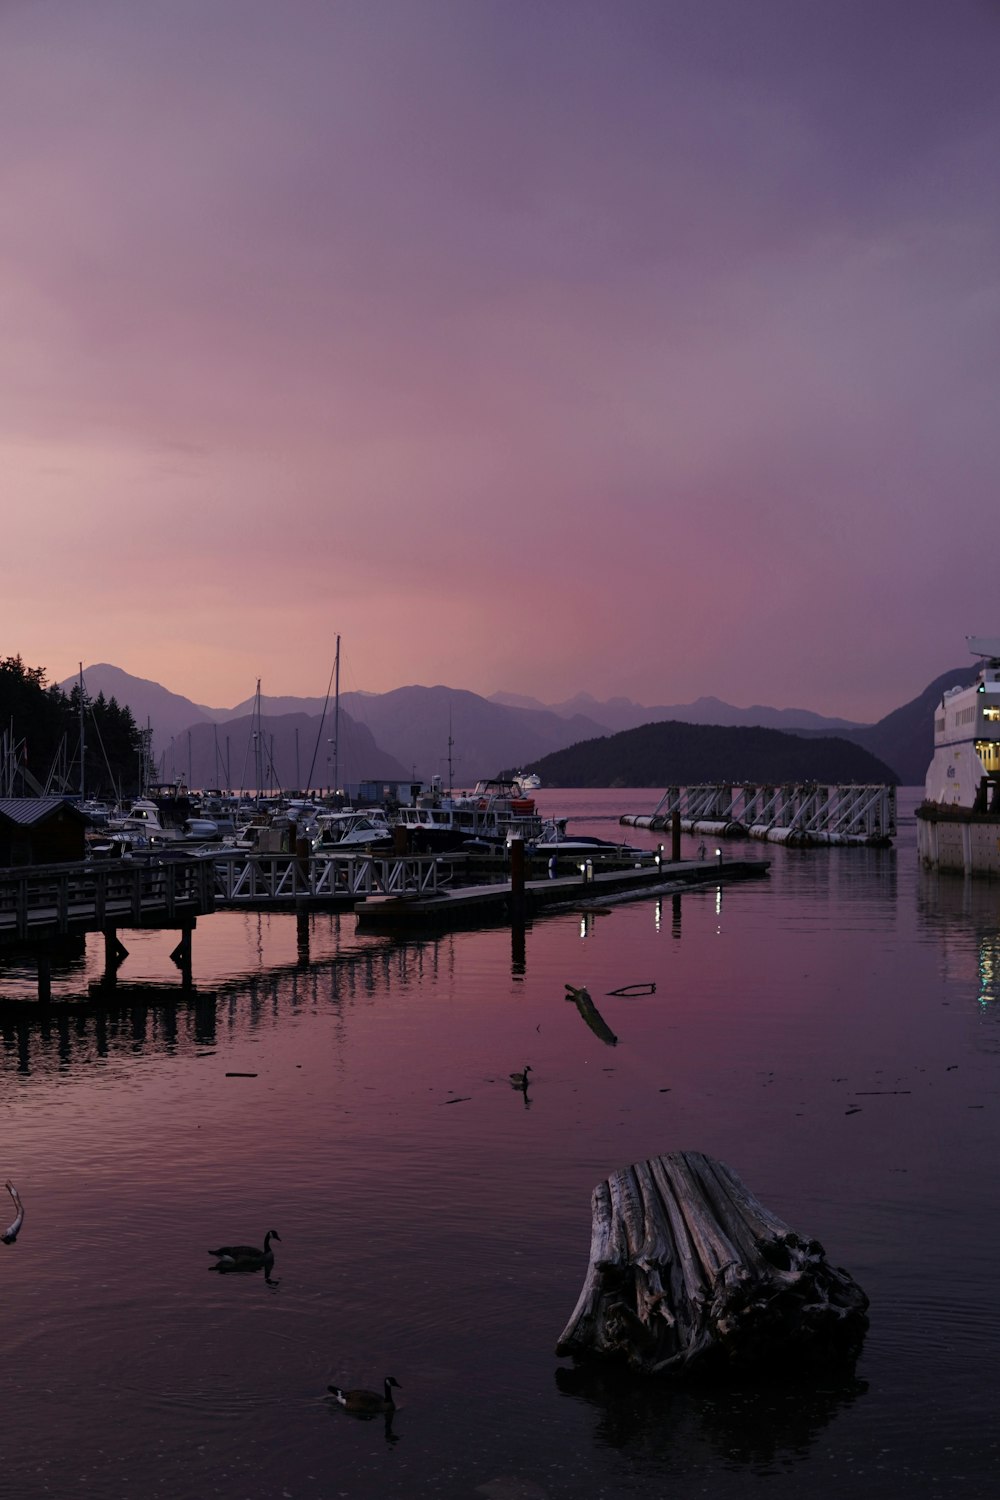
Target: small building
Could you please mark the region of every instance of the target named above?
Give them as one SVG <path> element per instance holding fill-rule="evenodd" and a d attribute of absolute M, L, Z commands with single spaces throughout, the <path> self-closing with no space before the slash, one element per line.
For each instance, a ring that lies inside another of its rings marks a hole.
<path fill-rule="evenodd" d="M 362 804 L 389 806 L 413 806 L 423 790 L 423 783 L 415 779 L 400 780 L 379 778 L 364 780 L 354 786 L 343 788 L 352 801 Z"/>
<path fill-rule="evenodd" d="M 6 868 L 84 860 L 86 851 L 85 834 L 90 820 L 73 802 L 62 796 L 41 796 L 37 797 L 0 797 L 0 867 Z"/>

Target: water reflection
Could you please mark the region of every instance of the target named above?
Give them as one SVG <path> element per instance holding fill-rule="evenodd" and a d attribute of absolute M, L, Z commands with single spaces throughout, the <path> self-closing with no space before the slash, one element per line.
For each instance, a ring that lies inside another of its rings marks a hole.
<path fill-rule="evenodd" d="M 744 1385 L 684 1386 L 630 1377 L 618 1367 L 583 1365 L 555 1370 L 556 1385 L 562 1393 L 597 1409 L 599 1415 L 593 1434 L 595 1445 L 633 1451 L 648 1460 L 667 1460 L 683 1449 L 686 1468 L 699 1465 L 699 1448 L 710 1449 L 708 1456 L 728 1467 L 750 1467 L 767 1471 L 806 1459 L 831 1422 L 868 1390 L 868 1384 L 851 1373 L 814 1383 L 767 1381 Z"/>
<path fill-rule="evenodd" d="M 347 952 L 338 958 L 300 968 L 298 960 L 204 991 L 154 983 L 123 986 L 107 991 L 94 987 L 87 999 L 47 1006 L 35 1001 L 0 1001 L 0 1068 L 13 1064 L 19 1074 L 66 1072 L 112 1057 L 152 1052 L 185 1054 L 216 1046 L 221 1033 L 229 1041 L 277 1027 L 283 1015 L 330 1008 L 426 980 L 435 980 L 452 962 L 448 936 L 422 943 L 388 944 Z"/>
<path fill-rule="evenodd" d="M 921 870 L 917 888 L 917 909 L 921 926 L 938 937 L 946 971 L 950 978 L 965 982 L 975 994 L 980 1010 L 986 1015 L 1000 1019 L 1000 890 L 992 882 L 968 879 Z"/>

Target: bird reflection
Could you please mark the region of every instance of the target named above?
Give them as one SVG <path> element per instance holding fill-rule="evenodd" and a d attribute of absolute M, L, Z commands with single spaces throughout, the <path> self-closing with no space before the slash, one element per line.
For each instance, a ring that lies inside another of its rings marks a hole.
<path fill-rule="evenodd" d="M 400 1436 L 394 1432 L 393 1425 L 396 1413 L 396 1409 L 394 1407 L 385 1411 L 381 1414 L 383 1423 L 383 1434 L 386 1445 L 391 1447 L 400 1441 Z M 367 1412 L 347 1411 L 346 1414 L 355 1420 L 363 1422 L 370 1422 L 376 1420 L 380 1413 L 375 1412 Z M 330 1407 L 331 1411 L 335 1411 L 339 1414 L 343 1409 L 335 1402 L 331 1402 Z"/>

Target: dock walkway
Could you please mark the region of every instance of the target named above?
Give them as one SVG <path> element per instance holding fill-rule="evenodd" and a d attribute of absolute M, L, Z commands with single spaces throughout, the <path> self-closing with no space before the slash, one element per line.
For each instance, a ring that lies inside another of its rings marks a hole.
<path fill-rule="evenodd" d="M 610 871 L 594 870 L 586 874 L 524 881 L 523 895 L 524 916 L 531 916 L 549 908 L 620 894 L 646 895 L 690 887 L 767 876 L 770 862 L 762 860 L 715 860 L 671 862 Z M 429 895 L 370 895 L 354 907 L 359 927 L 389 929 L 438 925 L 444 926 L 506 920 L 515 914 L 517 895 L 510 880 L 483 885 L 441 890 Z"/>

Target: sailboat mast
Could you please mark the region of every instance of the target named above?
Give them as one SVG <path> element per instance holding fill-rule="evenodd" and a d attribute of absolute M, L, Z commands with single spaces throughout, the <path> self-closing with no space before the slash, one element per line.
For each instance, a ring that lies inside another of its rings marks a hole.
<path fill-rule="evenodd" d="M 84 683 L 82 661 L 79 665 L 79 744 L 80 766 L 80 799 L 82 804 L 85 799 L 85 712 Z"/>
<path fill-rule="evenodd" d="M 262 771 L 261 718 L 261 706 L 260 679 L 257 679 L 255 697 L 255 705 L 254 712 L 257 726 L 254 735 L 255 761 L 256 804 L 259 807 L 262 781 L 263 777 Z"/>
<path fill-rule="evenodd" d="M 340 634 L 336 638 L 335 673 L 335 710 L 334 714 L 333 761 L 334 770 L 333 785 L 333 791 L 335 796 L 339 788 L 339 687 L 340 665 Z"/>
<path fill-rule="evenodd" d="M 449 798 L 453 795 L 453 765 L 452 752 L 454 743 L 452 735 L 452 712 L 449 706 L 449 725 L 448 748 Z"/>

